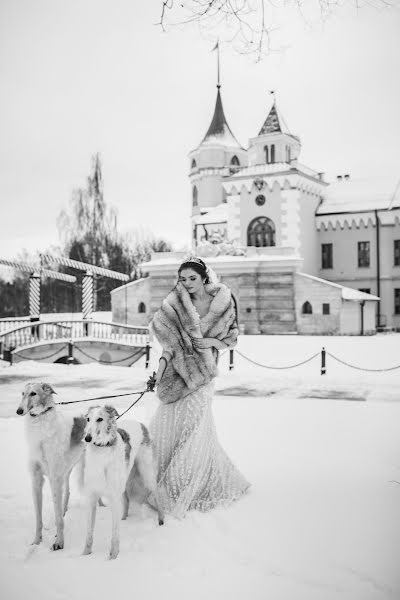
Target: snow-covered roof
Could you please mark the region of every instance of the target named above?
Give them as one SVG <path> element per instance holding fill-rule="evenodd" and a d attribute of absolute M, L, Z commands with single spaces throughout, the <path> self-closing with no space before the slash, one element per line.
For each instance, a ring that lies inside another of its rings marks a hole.
<path fill-rule="evenodd" d="M 219 85 L 217 95 L 215 109 L 212 121 L 206 134 L 200 145 L 200 146 L 209 145 L 221 145 L 226 147 L 243 148 L 236 139 L 230 129 L 225 117 L 222 102 Z"/>
<path fill-rule="evenodd" d="M 374 295 L 358 291 L 352 288 L 346 287 L 336 283 L 301 272 L 297 274 L 305 278 L 313 280 L 320 283 L 341 289 L 341 296 L 343 300 L 354 301 L 378 301 L 381 299 L 379 297 Z"/>
<path fill-rule="evenodd" d="M 324 198 L 317 211 L 317 215 L 337 213 L 358 212 L 368 211 L 378 209 L 400 208 L 400 174 L 390 176 L 377 176 L 354 179 L 350 178 L 335 182 L 329 185 L 324 194 Z"/>
<path fill-rule="evenodd" d="M 210 209 L 207 213 L 194 217 L 193 222 L 196 224 L 226 223 L 228 219 L 227 204 L 220 204 Z"/>

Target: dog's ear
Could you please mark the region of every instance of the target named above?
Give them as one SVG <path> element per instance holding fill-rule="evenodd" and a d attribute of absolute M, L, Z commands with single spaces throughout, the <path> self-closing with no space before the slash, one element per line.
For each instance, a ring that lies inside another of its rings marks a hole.
<path fill-rule="evenodd" d="M 53 389 L 51 385 L 47 383 L 41 383 L 42 390 L 47 393 L 50 394 L 56 394 L 56 393 Z"/>
<path fill-rule="evenodd" d="M 115 418 L 119 417 L 119 413 L 117 411 L 114 407 L 110 405 L 106 405 L 104 408 L 110 416 L 111 418 Z"/>

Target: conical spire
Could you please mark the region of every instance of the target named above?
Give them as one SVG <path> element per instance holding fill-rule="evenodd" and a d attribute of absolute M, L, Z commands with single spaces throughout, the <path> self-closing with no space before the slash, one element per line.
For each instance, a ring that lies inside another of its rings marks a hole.
<path fill-rule="evenodd" d="M 290 135 L 290 133 L 284 121 L 282 116 L 278 112 L 276 106 L 275 99 L 270 111 L 258 135 L 259 136 L 267 134 L 278 133 L 286 133 Z"/>
<path fill-rule="evenodd" d="M 201 144 L 215 144 L 215 143 L 226 146 L 241 147 L 231 131 L 225 117 L 222 102 L 220 90 L 220 85 L 217 85 L 217 95 L 214 115 L 208 130 Z"/>

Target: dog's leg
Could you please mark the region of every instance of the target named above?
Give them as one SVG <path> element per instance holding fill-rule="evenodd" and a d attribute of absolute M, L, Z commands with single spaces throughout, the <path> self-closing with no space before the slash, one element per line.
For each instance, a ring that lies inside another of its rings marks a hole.
<path fill-rule="evenodd" d="M 98 500 L 98 496 L 92 493 L 89 497 L 87 501 L 87 532 L 84 550 L 83 551 L 83 555 L 87 555 L 92 552 L 93 538 L 93 534 L 96 516 L 97 504 Z"/>
<path fill-rule="evenodd" d="M 62 511 L 63 489 L 63 478 L 61 477 L 52 475 L 50 478 L 50 483 L 53 501 L 55 517 L 56 531 L 56 538 L 54 543 L 51 549 L 56 550 L 63 549 L 64 545 L 64 523 Z"/>
<path fill-rule="evenodd" d="M 64 490 L 63 501 L 63 516 L 65 517 L 68 507 L 70 495 L 70 481 L 69 483 L 71 471 L 69 471 L 66 476 L 64 482 L 64 487 L 63 485 Z"/>
<path fill-rule="evenodd" d="M 138 455 L 137 466 L 141 477 L 146 488 L 153 494 L 158 515 L 158 521 L 159 525 L 164 525 L 164 513 L 161 507 L 158 496 L 156 475 L 154 466 L 153 453 L 151 447 L 141 449 L 140 455 Z"/>
<path fill-rule="evenodd" d="M 122 520 L 126 520 L 127 516 L 128 516 L 129 504 L 129 497 L 126 491 L 127 490 L 125 490 L 122 497 L 122 507 L 123 505 L 122 512 Z"/>
<path fill-rule="evenodd" d="M 120 543 L 119 539 L 120 535 L 120 524 L 122 509 L 122 503 L 120 497 L 114 497 L 110 499 L 110 506 L 112 513 L 112 530 L 111 545 L 109 557 L 110 559 L 114 559 L 118 556 Z"/>
<path fill-rule="evenodd" d="M 34 505 L 36 521 L 36 530 L 35 537 L 32 544 L 37 545 L 42 541 L 42 531 L 43 527 L 42 516 L 42 507 L 43 489 L 44 479 L 41 467 L 37 464 L 31 465 L 32 488 Z"/>

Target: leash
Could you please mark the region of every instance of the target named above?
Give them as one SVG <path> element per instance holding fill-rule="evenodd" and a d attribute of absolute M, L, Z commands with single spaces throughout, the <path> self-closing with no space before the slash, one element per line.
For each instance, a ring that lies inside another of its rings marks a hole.
<path fill-rule="evenodd" d="M 131 403 L 131 404 L 122 414 L 118 415 L 117 420 L 127 413 L 131 408 L 141 400 L 145 393 L 150 392 L 154 392 L 155 384 L 155 374 L 153 374 L 147 382 L 147 386 L 145 390 L 139 391 L 120 394 L 103 396 L 72 401 L 66 401 L 57 403 L 57 405 L 67 405 L 98 400 L 101 400 L 114 398 L 123 397 L 131 395 L 138 395 L 140 396 Z"/>

